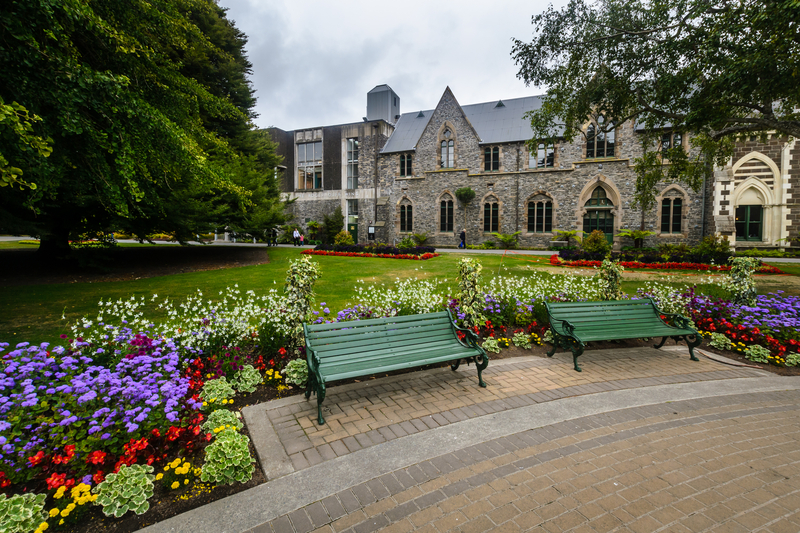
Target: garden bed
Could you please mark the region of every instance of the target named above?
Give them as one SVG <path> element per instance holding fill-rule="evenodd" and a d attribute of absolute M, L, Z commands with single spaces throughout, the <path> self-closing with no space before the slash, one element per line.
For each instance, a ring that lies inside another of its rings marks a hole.
<path fill-rule="evenodd" d="M 625 268 L 647 270 L 685 270 L 696 271 L 729 272 L 732 266 L 726 265 L 719 265 L 696 263 L 661 262 L 657 263 L 645 263 L 637 261 L 620 261 L 619 265 Z M 551 255 L 550 264 L 556 266 L 598 268 L 602 265 L 602 261 L 596 260 L 575 260 L 573 261 L 561 259 L 557 254 Z M 763 265 L 756 271 L 760 274 L 785 274 L 782 270 L 770 265 Z"/>
<path fill-rule="evenodd" d="M 419 255 L 405 254 L 389 254 L 362 252 L 343 252 L 319 250 L 310 250 L 308 249 L 301 252 L 301 255 L 318 255 L 329 256 L 352 257 L 363 257 L 386 258 L 396 259 L 419 260 L 426 260 L 439 256 L 439 253 L 424 253 Z"/>

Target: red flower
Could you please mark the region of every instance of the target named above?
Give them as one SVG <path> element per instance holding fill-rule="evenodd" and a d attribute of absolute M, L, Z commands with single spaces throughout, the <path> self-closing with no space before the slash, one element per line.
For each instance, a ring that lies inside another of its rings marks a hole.
<path fill-rule="evenodd" d="M 102 464 L 105 460 L 107 453 L 102 451 L 96 450 L 89 454 L 86 462 L 97 465 Z"/>
<path fill-rule="evenodd" d="M 7 479 L 5 474 L 4 472 L 0 472 L 0 488 L 4 488 L 10 485 L 11 484 L 10 480 Z"/>
<path fill-rule="evenodd" d="M 285 348 L 281 347 L 278 351 L 278 352 L 281 356 L 286 355 L 287 351 L 286 352 Z"/>
<path fill-rule="evenodd" d="M 160 437 L 161 435 L 160 431 L 158 428 L 154 428 L 151 433 L 155 437 Z"/>
<path fill-rule="evenodd" d="M 29 466 L 32 467 L 37 465 L 43 460 L 45 456 L 43 452 L 41 451 L 40 451 L 35 455 L 27 458 L 30 464 Z"/>
<path fill-rule="evenodd" d="M 65 484 L 65 480 L 66 474 L 59 474 L 53 473 L 46 481 L 49 490 L 56 489 Z"/>
<path fill-rule="evenodd" d="M 92 477 L 92 478 L 96 484 L 103 482 L 105 478 L 104 474 L 102 470 L 98 470 Z"/>

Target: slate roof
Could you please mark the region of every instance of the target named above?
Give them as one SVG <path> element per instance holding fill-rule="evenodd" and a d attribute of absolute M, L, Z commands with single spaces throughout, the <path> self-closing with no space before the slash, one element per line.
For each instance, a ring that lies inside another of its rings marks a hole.
<path fill-rule="evenodd" d="M 481 144 L 526 141 L 534 137 L 528 120 L 522 117 L 528 111 L 538 109 L 541 105 L 540 95 L 506 100 L 502 100 L 503 105 L 499 106 L 497 101 L 462 106 L 464 113 L 480 137 Z M 396 125 L 395 129 L 381 153 L 390 153 L 414 150 L 418 141 L 435 110 L 425 110 L 402 114 Z M 556 135 L 564 133 L 562 128 Z"/>

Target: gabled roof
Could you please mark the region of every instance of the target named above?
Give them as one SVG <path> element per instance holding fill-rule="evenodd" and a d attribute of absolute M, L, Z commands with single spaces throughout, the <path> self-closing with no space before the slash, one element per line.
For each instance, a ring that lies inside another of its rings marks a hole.
<path fill-rule="evenodd" d="M 481 144 L 526 141 L 534 137 L 529 121 L 523 118 L 525 112 L 541 108 L 541 96 L 533 96 L 506 100 L 501 100 L 462 106 L 462 110 L 481 140 Z M 390 153 L 414 150 L 434 110 L 424 110 L 402 114 L 396 125 L 395 129 L 381 153 Z M 562 128 L 557 134 L 564 133 Z"/>

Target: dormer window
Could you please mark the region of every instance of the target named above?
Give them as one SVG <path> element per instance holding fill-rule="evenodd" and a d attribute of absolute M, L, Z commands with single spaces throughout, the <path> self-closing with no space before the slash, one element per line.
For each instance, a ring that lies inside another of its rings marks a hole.
<path fill-rule="evenodd" d="M 586 159 L 599 158 L 614 157 L 615 153 L 615 126 L 613 122 L 606 122 L 605 116 L 601 115 L 597 117 L 596 122 L 591 122 L 587 129 L 586 137 L 587 141 L 586 155 Z"/>

